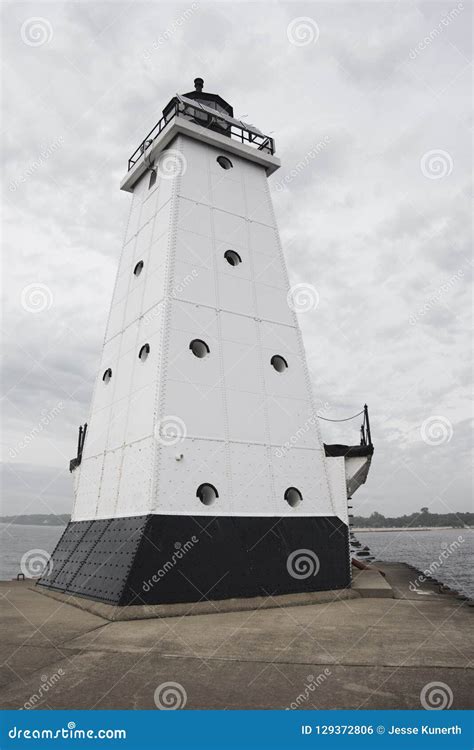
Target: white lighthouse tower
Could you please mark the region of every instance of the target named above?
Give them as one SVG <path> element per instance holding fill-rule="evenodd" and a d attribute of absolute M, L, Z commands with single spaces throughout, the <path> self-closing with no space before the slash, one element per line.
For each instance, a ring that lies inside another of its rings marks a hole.
<path fill-rule="evenodd" d="M 41 579 L 40 585 L 120 605 L 155 604 L 340 588 L 350 585 L 347 501 L 348 480 L 352 491 L 365 480 L 373 446 L 324 446 L 321 440 L 305 355 L 296 317 L 287 300 L 288 280 L 267 179 L 279 166 L 273 139 L 234 118 L 232 107 L 218 95 L 203 92 L 203 79 L 195 79 L 195 91 L 171 99 L 158 123 L 132 156 L 120 188 L 130 193 L 131 204 L 87 430 L 81 429 L 77 457 L 70 463 L 76 489 L 71 521 L 54 552 L 50 572 Z"/>

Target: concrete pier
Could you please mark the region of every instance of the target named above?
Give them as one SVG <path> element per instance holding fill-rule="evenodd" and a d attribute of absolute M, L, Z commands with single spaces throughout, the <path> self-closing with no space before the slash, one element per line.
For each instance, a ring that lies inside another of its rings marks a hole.
<path fill-rule="evenodd" d="M 30 582 L 0 582 L 2 602 L 1 641 L 1 705 L 5 708 L 102 709 L 155 709 L 154 692 L 161 683 L 178 682 L 187 693 L 186 709 L 274 709 L 278 708 L 327 709 L 420 709 L 420 693 L 428 683 L 441 682 L 450 688 L 453 709 L 471 708 L 473 644 L 470 625 L 471 609 L 464 600 L 425 581 L 415 592 L 408 586 L 418 575 L 404 564 L 379 564 L 386 575 L 356 573 L 352 598 L 337 597 L 316 603 L 261 606 L 251 609 L 115 622 L 32 590 Z"/>

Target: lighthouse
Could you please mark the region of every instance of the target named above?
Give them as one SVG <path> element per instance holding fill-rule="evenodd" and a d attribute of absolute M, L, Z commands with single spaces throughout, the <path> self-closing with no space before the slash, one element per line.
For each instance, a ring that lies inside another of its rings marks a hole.
<path fill-rule="evenodd" d="M 74 503 L 71 520 L 52 555 L 51 564 L 38 585 L 120 606 L 134 606 L 273 595 L 345 588 L 351 585 L 347 499 L 366 478 L 373 447 L 365 432 L 360 446 L 325 446 L 322 440 L 304 348 L 295 311 L 289 301 L 289 284 L 267 179 L 280 167 L 273 138 L 234 117 L 232 106 L 219 95 L 205 92 L 202 79 L 196 78 L 194 91 L 174 96 L 164 108 L 160 119 L 131 156 L 120 188 L 130 194 L 130 207 L 88 423 L 80 429 L 77 454 L 70 466 L 74 483 Z"/>

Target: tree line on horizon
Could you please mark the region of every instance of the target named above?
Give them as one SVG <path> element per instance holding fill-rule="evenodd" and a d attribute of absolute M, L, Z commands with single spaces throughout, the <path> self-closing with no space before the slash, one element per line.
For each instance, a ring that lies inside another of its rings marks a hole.
<path fill-rule="evenodd" d="M 386 517 L 375 510 L 369 517 L 354 515 L 351 520 L 352 526 L 357 527 L 370 528 L 415 527 L 425 526 L 429 527 L 446 526 L 457 528 L 474 527 L 474 512 L 455 512 L 443 514 L 431 513 L 427 507 L 423 507 L 418 511 L 411 514 L 397 517 Z M 0 522 L 24 525 L 38 525 L 59 526 L 66 525 L 70 519 L 70 514 L 29 514 L 14 516 L 0 516 Z"/>
<path fill-rule="evenodd" d="M 454 512 L 441 514 L 435 513 L 431 513 L 427 506 L 411 514 L 397 517 L 386 517 L 375 510 L 369 517 L 354 515 L 351 522 L 354 527 L 375 528 L 406 527 L 440 527 L 447 526 L 457 528 L 473 527 L 474 523 L 474 513 L 470 512 Z"/>

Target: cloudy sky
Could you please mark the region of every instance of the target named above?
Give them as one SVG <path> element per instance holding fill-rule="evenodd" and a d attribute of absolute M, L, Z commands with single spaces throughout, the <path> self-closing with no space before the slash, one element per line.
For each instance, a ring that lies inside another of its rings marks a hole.
<path fill-rule="evenodd" d="M 355 413 L 368 401 L 376 452 L 368 483 L 355 497 L 355 513 L 402 514 L 426 505 L 435 512 L 470 509 L 470 318 L 471 284 L 469 187 L 470 183 L 471 4 L 467 2 L 356 2 L 266 3 L 47 2 L 3 3 L 3 143 L 5 156 L 4 281 L 3 406 L 4 514 L 70 512 L 73 488 L 67 462 L 75 453 L 78 425 L 87 419 L 130 197 L 118 189 L 129 156 L 157 120 L 170 96 L 190 90 L 195 76 L 203 76 L 206 90 L 218 93 L 233 104 L 235 114 L 274 136 L 283 167 L 269 178 L 292 284 L 307 283 L 317 291 L 318 306 L 300 316 L 316 396 L 324 416 L 335 419 Z M 358 420 L 338 425 L 322 424 L 328 442 L 358 442 Z"/>

